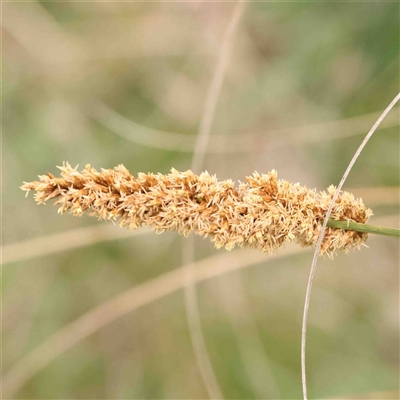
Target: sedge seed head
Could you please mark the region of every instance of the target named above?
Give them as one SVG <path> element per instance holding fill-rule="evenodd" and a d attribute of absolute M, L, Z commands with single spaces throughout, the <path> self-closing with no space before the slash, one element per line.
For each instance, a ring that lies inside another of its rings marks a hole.
<path fill-rule="evenodd" d="M 219 181 L 207 172 L 196 175 L 191 171 L 180 172 L 174 169 L 168 174 L 139 173 L 136 178 L 121 164 L 113 169 L 102 169 L 98 171 L 88 165 L 80 172 L 65 162 L 60 168 L 62 176 L 57 178 L 50 174 L 39 176 L 39 181 L 24 183 L 20 188 L 25 191 L 35 191 L 35 201 L 40 204 L 55 198 L 59 213 L 69 212 L 78 217 L 85 212 L 100 219 L 119 221 L 121 228 L 138 229 L 143 225 L 151 227 L 158 233 L 173 230 L 187 236 L 192 232 L 204 237 L 209 237 L 216 247 L 230 250 L 237 246 L 249 246 L 271 254 L 284 243 L 293 241 L 303 246 L 315 246 L 324 219 L 335 190 L 332 185 L 326 191 L 318 193 L 303 186 L 278 179 L 276 170 L 264 174 L 254 173 L 246 178 L 246 182 L 235 186 L 231 180 Z M 320 253 L 330 256 L 337 250 L 348 251 L 353 248 L 359 248 L 367 240 L 367 234 L 327 227 Z M 356 199 L 349 192 L 341 192 L 332 210 L 331 219 L 366 223 L 372 214 L 371 210 L 365 207 L 361 199 Z"/>

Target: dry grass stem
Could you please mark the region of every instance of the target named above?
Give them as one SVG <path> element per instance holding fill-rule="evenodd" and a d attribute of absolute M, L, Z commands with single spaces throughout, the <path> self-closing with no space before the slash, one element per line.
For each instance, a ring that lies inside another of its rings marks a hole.
<path fill-rule="evenodd" d="M 3 266 L 8 264 L 59 253 L 73 249 L 84 247 L 107 241 L 131 237 L 137 235 L 148 234 L 149 230 L 137 231 L 125 231 L 113 226 L 108 225 L 100 226 L 97 223 L 95 226 L 83 227 L 46 235 L 40 236 L 30 239 L 8 244 L 2 246 L 2 262 Z"/>
<path fill-rule="evenodd" d="M 206 342 L 202 331 L 201 320 L 197 297 L 192 265 L 195 259 L 195 249 L 194 238 L 190 237 L 184 243 L 182 247 L 182 262 L 187 265 L 184 281 L 185 308 L 189 326 L 190 336 L 198 367 L 204 383 L 209 397 L 214 398 L 223 399 L 224 397 L 207 350 Z M 245 3 L 238 1 L 234 6 L 226 28 L 222 42 L 218 52 L 218 58 L 212 80 L 206 97 L 195 146 L 192 158 L 191 169 L 194 171 L 199 171 L 203 169 L 206 151 L 208 147 L 212 125 L 218 101 L 220 95 L 226 72 L 233 42 L 233 38 L 246 5 Z"/>
<path fill-rule="evenodd" d="M 197 176 L 192 171 L 180 172 L 173 169 L 169 175 L 140 173 L 135 178 L 122 164 L 113 169 L 97 171 L 89 165 L 81 172 L 67 163 L 60 167 L 61 179 L 49 173 L 39 177 L 40 181 L 26 183 L 20 188 L 26 191 L 36 190 L 35 200 L 40 204 L 52 199 L 56 199 L 55 205 L 60 205 L 59 213 L 70 212 L 77 217 L 86 212 L 101 219 L 119 221 L 120 226 L 136 229 L 144 225 L 154 228 L 157 233 L 173 230 L 187 236 L 193 231 L 203 237 L 209 236 L 217 248 L 224 247 L 229 250 L 237 246 L 249 246 L 271 254 L 286 241 L 293 241 L 303 246 L 315 246 L 325 216 L 335 190 L 335 186 L 330 186 L 327 191 L 318 193 L 305 187 L 282 180 L 278 180 L 276 170 L 266 174 L 255 173 L 237 187 L 231 180 L 221 181 L 205 172 Z M 367 233 L 328 228 L 319 253 L 331 256 L 337 250 L 348 251 L 353 248 L 359 248 L 367 238 Z M 373 212 L 364 206 L 363 202 L 347 192 L 341 192 L 332 209 L 331 219 L 366 223 Z"/>
<path fill-rule="evenodd" d="M 265 132 L 253 132 L 226 135 L 214 134 L 209 138 L 209 145 L 206 150 L 207 154 L 220 154 L 256 152 L 264 138 L 285 138 L 281 140 L 267 143 L 268 150 L 287 146 L 289 142 L 294 145 L 308 143 L 325 142 L 350 137 L 364 133 L 378 117 L 382 112 L 371 113 L 335 121 L 316 123 L 304 126 L 289 127 L 277 129 L 269 129 Z M 108 106 L 98 101 L 92 101 L 85 111 L 88 115 L 117 135 L 135 143 L 152 148 L 168 151 L 193 153 L 195 147 L 197 136 L 192 134 L 163 131 L 143 126 L 120 114 Z M 392 113 L 385 119 L 378 129 L 384 129 L 398 126 L 399 122 L 396 113 Z"/>

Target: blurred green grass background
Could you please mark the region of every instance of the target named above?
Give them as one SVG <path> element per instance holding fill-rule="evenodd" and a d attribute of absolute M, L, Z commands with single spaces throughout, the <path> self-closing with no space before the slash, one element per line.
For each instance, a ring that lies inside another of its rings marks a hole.
<path fill-rule="evenodd" d="M 3 373 L 20 368 L 22 358 L 69 323 L 117 295 L 180 267 L 183 239 L 174 233 L 130 236 L 54 253 L 51 235 L 94 226 L 93 235 L 106 224 L 87 217 L 57 216 L 56 208 L 35 205 L 32 195 L 25 199 L 19 185 L 49 171 L 58 174 L 55 166 L 67 161 L 74 165 L 110 168 L 122 163 L 132 172 L 167 172 L 172 168 L 189 170 L 204 104 L 234 3 L 173 3 L 3 2 L 3 207 L 2 226 L 4 258 L 2 293 L 2 351 Z M 399 3 L 301 2 L 295 3 L 247 3 L 233 39 L 228 68 L 216 109 L 204 168 L 221 179 L 243 180 L 255 170 L 263 173 L 276 168 L 279 177 L 323 190 L 331 184 L 337 184 L 362 138 L 399 90 Z M 307 354 L 309 396 L 313 398 L 399 398 L 399 243 L 394 239 L 371 237 L 366 250 L 319 261 L 311 302 Z M 282 257 L 263 261 L 200 283 L 197 290 L 204 339 L 220 387 L 226 399 L 301 399 L 300 340 L 303 305 L 312 251 Z M 30 378 L 12 397 L 18 399 L 199 399 L 209 398 L 194 356 L 186 315 L 183 292 L 179 290 L 123 316 L 73 346 Z M 377 131 L 357 162 L 345 185 L 363 196 L 365 201 L 376 212 L 370 223 L 382 221 L 395 228 L 399 223 L 399 108 L 394 109 L 385 127 Z M 220 254 L 207 240 L 196 239 L 196 260 Z M 46 237 L 34 256 L 23 240 Z M 110 237 L 116 233 L 110 223 Z"/>

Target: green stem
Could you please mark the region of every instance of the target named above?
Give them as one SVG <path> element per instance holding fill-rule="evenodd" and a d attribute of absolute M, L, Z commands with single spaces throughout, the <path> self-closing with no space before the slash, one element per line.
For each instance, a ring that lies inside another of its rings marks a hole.
<path fill-rule="evenodd" d="M 342 229 L 347 230 L 351 230 L 361 232 L 371 233 L 376 234 L 389 236 L 396 237 L 400 237 L 400 230 L 396 229 L 376 226 L 353 222 L 333 220 L 329 219 L 327 225 L 329 227 Z"/>

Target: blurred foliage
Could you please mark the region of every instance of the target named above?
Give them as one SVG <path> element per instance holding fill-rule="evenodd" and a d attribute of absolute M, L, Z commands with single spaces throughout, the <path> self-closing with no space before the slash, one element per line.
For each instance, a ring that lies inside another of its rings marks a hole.
<path fill-rule="evenodd" d="M 86 217 L 58 216 L 54 207 L 37 207 L 31 197 L 25 200 L 19 186 L 67 161 L 74 165 L 110 168 L 122 163 L 133 173 L 190 169 L 192 153 L 157 149 L 139 144 L 135 138 L 150 134 L 147 128 L 195 137 L 233 3 L 9 2 L 3 4 L 3 245 L 98 223 Z M 240 134 L 254 149 L 246 152 L 239 143 L 235 153 L 207 154 L 204 168 L 221 178 L 243 179 L 255 169 L 262 173 L 276 168 L 281 178 L 321 189 L 337 184 L 362 138 L 355 122 L 354 136 L 338 139 L 321 131 L 322 140 L 312 143 L 273 132 L 353 117 L 383 110 L 399 91 L 399 3 L 334 2 L 248 3 L 233 41 L 229 64 L 210 135 L 221 134 L 232 147 Z M 399 243 L 390 238 L 370 238 L 370 249 L 320 262 L 311 302 L 307 354 L 310 397 L 382 398 L 378 391 L 398 391 L 399 361 Z M 205 340 L 215 372 L 226 399 L 274 398 L 301 399 L 300 350 L 301 319 L 311 257 L 309 253 L 278 259 L 224 275 L 198 285 L 198 299 Z M 179 291 L 124 316 L 77 344 L 41 370 L 18 391 L 14 398 L 45 399 L 67 398 L 82 399 L 202 399 L 208 396 L 193 354 L 185 311 L 183 291 Z M 3 266 L 3 373 L 18 365 L 20 359 L 66 325 L 114 296 L 181 266 L 182 239 L 172 233 L 161 235 L 150 234 L 98 244 Z M 378 130 L 349 175 L 347 187 L 399 187 L 399 126 Z M 131 141 L 106 125 L 99 118 L 102 104 L 134 122 Z M 218 254 L 209 242 L 196 240 L 196 259 Z M 398 220 L 399 205 L 379 207 L 377 217 L 392 215 L 394 227 Z"/>

